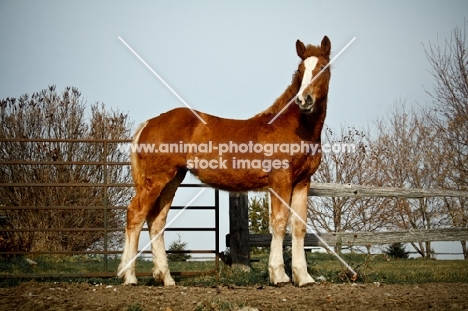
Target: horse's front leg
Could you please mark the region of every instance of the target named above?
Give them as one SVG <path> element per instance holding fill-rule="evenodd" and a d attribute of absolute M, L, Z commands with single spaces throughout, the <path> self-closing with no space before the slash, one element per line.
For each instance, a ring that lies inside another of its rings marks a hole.
<path fill-rule="evenodd" d="M 269 263 L 268 267 L 269 271 L 270 283 L 276 285 L 280 285 L 286 283 L 290 283 L 290 279 L 285 272 L 283 254 L 283 242 L 289 216 L 289 208 L 281 201 L 284 200 L 289 205 L 291 193 L 292 192 L 284 189 L 272 188 L 271 197 L 271 209 L 270 224 L 272 232 L 272 237 L 270 250 Z M 279 195 L 282 199 L 280 201 Z"/>
<path fill-rule="evenodd" d="M 299 286 L 304 286 L 315 282 L 313 278 L 307 273 L 307 266 L 304 249 L 304 240 L 306 232 L 307 210 L 307 201 L 310 182 L 304 182 L 296 185 L 293 190 L 291 206 L 293 211 L 291 217 L 292 241 L 292 271 L 294 283 Z"/>

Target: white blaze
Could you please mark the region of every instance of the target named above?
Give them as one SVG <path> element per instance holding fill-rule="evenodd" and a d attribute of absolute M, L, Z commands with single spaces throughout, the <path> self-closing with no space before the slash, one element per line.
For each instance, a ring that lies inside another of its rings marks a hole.
<path fill-rule="evenodd" d="M 318 61 L 318 58 L 313 56 L 304 60 L 304 64 L 305 68 L 304 75 L 302 81 L 301 87 L 299 92 L 298 97 L 302 103 L 304 99 L 302 94 L 305 88 L 311 83 L 313 78 L 313 74 L 312 72 L 315 68 Z"/>

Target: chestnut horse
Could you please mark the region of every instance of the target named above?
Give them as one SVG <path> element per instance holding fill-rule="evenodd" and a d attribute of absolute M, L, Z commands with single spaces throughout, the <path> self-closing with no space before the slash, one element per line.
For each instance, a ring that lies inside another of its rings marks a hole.
<path fill-rule="evenodd" d="M 314 282 L 313 278 L 308 274 L 304 251 L 304 238 L 306 230 L 307 200 L 311 176 L 317 169 L 321 160 L 321 153 L 307 146 L 320 147 L 322 129 L 326 113 L 330 73 L 329 62 L 331 46 L 330 39 L 326 35 L 319 46 L 305 45 L 297 39 L 296 46 L 297 54 L 301 60 L 289 86 L 271 107 L 247 120 L 226 119 L 199 112 L 206 125 L 188 108 L 177 108 L 162 114 L 143 123 L 136 132 L 132 146 L 158 146 L 156 150 L 134 149 L 131 155 L 132 174 L 136 187 L 136 194 L 128 207 L 125 245 L 118 275 L 124 274 L 124 284 L 137 284 L 134 259 L 137 253 L 139 236 L 146 219 L 152 241 L 152 251 L 154 264 L 153 275 L 167 286 L 175 284 L 168 267 L 162 231 L 165 225 L 167 215 L 177 188 L 189 171 L 205 183 L 220 189 L 230 191 L 242 191 L 266 189 L 272 189 L 270 225 L 272 229 L 272 237 L 269 264 L 270 283 L 277 285 L 291 282 L 284 268 L 282 248 L 291 208 L 294 212 L 290 222 L 292 237 L 292 275 L 294 284 L 301 286 Z M 289 105 L 294 99 L 296 104 Z"/>

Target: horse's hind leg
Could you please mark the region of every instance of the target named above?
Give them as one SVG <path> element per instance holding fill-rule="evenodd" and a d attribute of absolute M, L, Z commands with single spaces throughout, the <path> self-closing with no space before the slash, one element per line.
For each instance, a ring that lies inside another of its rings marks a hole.
<path fill-rule="evenodd" d="M 118 276 L 124 275 L 124 284 L 126 285 L 130 284 L 137 285 L 137 279 L 135 273 L 135 263 L 138 247 L 139 238 L 145 219 L 155 204 L 164 186 L 174 177 L 174 173 L 166 173 L 164 174 L 158 174 L 158 175 L 146 180 L 146 184 L 137 188 L 136 196 L 134 197 L 127 210 L 127 223 L 125 239 L 125 244 L 121 262 L 118 269 Z"/>
<path fill-rule="evenodd" d="M 154 266 L 153 273 L 154 278 L 163 282 L 164 286 L 171 286 L 176 284 L 170 274 L 165 250 L 164 235 L 163 231 L 166 223 L 166 219 L 173 200 L 173 198 L 180 184 L 184 179 L 186 172 L 180 170 L 176 175 L 163 189 L 154 207 L 147 216 L 147 222 L 152 243 L 152 250 Z"/>
<path fill-rule="evenodd" d="M 132 216 L 136 214 L 135 211 L 141 210 L 140 205 L 140 194 L 138 191 L 136 195 L 132 200 L 127 210 L 127 224 L 125 236 L 125 243 L 120 265 L 119 264 L 118 271 L 118 275 L 119 277 L 123 275 L 124 279 L 124 285 L 130 285 L 128 284 L 137 285 L 137 279 L 135 273 L 135 260 L 134 260 L 138 250 L 138 245 L 139 237 L 144 221 L 144 217 L 142 221 L 141 218 L 142 217 Z"/>

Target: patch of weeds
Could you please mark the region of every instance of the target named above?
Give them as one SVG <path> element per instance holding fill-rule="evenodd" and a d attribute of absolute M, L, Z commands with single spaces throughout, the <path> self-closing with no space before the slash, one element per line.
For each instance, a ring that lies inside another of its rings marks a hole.
<path fill-rule="evenodd" d="M 220 276 L 220 283 L 227 286 L 231 285 L 240 286 L 249 286 L 264 285 L 268 284 L 269 280 L 268 265 L 268 261 L 261 261 L 255 265 L 251 267 L 251 271 L 234 270 L 227 266 L 221 271 Z"/>
<path fill-rule="evenodd" d="M 340 254 L 341 258 L 357 273 L 357 277 L 355 278 L 352 272 L 334 256 L 329 254 L 311 253 L 307 254 L 306 258 L 308 267 L 311 275 L 316 279 L 321 280 L 325 280 L 329 282 L 353 282 L 357 281 L 364 282 L 371 282 L 371 276 L 374 272 L 371 263 L 376 255 L 364 255 L 353 253 L 347 254 Z"/>
<path fill-rule="evenodd" d="M 356 271 L 357 275 L 357 280 L 360 280 L 366 283 L 372 282 L 374 281 L 375 273 L 374 268 L 372 263 L 373 263 L 377 255 L 366 254 L 363 262 L 359 264 L 354 264 L 356 265 L 352 268 Z"/>
<path fill-rule="evenodd" d="M 251 286 L 268 283 L 268 272 L 267 265 L 264 266 L 257 263 L 252 269 L 251 271 L 244 271 L 236 269 L 232 269 L 229 265 L 220 264 L 219 277 L 211 273 L 211 274 L 188 278 L 182 278 L 179 284 L 186 286 L 206 286 L 208 287 L 221 285 L 228 286 Z"/>
<path fill-rule="evenodd" d="M 213 299 L 209 300 L 207 299 L 202 301 L 198 303 L 194 310 L 198 311 L 217 310 L 222 311 L 226 311 L 237 310 L 242 308 L 246 305 L 245 304 L 244 302 L 231 302 L 222 300 L 218 298 Z"/>
<path fill-rule="evenodd" d="M 139 302 L 134 302 L 136 303 L 133 303 L 129 305 L 128 304 L 127 311 L 143 311 L 143 310 Z"/>
<path fill-rule="evenodd" d="M 6 258 L 0 258 L 0 271 L 2 271 L 2 273 L 15 274 L 20 274 L 33 273 L 34 271 L 34 267 L 29 264 L 24 256 L 14 256 L 16 257 Z"/>
<path fill-rule="evenodd" d="M 30 281 L 30 279 L 12 278 L 0 278 L 0 288 L 14 287 L 24 282 L 26 282 Z"/>

